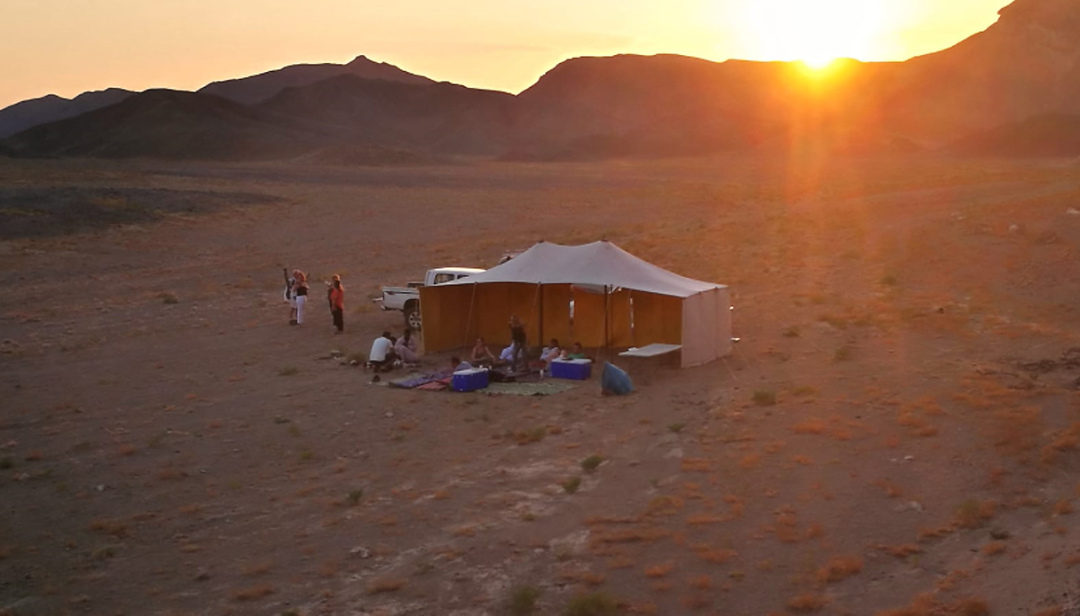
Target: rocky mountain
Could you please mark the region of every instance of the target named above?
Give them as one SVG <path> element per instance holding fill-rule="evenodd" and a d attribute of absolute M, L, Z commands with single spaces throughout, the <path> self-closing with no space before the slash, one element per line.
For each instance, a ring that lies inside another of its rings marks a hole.
<path fill-rule="evenodd" d="M 1072 152 L 1073 116 L 1080 116 L 1080 0 L 1018 0 L 1001 11 L 998 23 L 947 50 L 901 62 L 873 63 L 840 61 L 825 73 L 811 71 L 800 63 L 732 61 L 716 62 L 676 55 L 576 58 L 559 64 L 518 96 L 432 81 L 361 57 L 346 65 L 299 65 L 244 79 L 209 85 L 197 94 L 153 93 L 0 141 L 0 152 L 18 156 L 142 156 L 226 159 L 304 157 L 311 160 L 423 159 L 430 156 L 460 155 L 539 160 L 694 155 L 726 151 L 753 151 L 872 153 L 940 149 L 963 154 L 1030 155 Z"/>
<path fill-rule="evenodd" d="M 134 93 L 120 88 L 111 88 L 103 91 L 86 92 L 72 99 L 68 99 L 55 95 L 49 95 L 16 103 L 0 110 L 0 139 L 13 135 L 33 126 L 64 119 L 117 103 Z"/>
<path fill-rule="evenodd" d="M 305 159 L 323 162 L 370 164 L 393 164 L 427 160 L 432 155 L 453 154 L 494 156 L 505 149 L 508 108 L 513 99 L 510 94 L 471 89 L 446 83 L 409 84 L 344 75 L 303 87 L 289 88 L 261 105 L 244 105 L 209 94 L 156 89 L 132 96 L 118 104 L 73 118 L 32 128 L 0 143 L 9 155 L 28 157 L 72 157 L 225 160 Z"/>
<path fill-rule="evenodd" d="M 376 79 L 364 79 L 351 75 L 343 75 L 300 88 L 289 88 L 257 108 L 276 114 L 317 123 L 338 134 L 347 134 L 358 143 L 434 153 L 495 156 L 506 150 L 509 116 L 515 97 L 506 93 L 474 89 L 447 83 L 410 84 Z"/>
<path fill-rule="evenodd" d="M 24 157 L 152 158 L 171 159 L 246 160 L 292 157 L 311 151 L 327 141 L 328 137 L 299 122 L 210 95 L 168 90 L 150 90 L 129 97 L 120 103 L 71 118 L 31 128 L 2 142 L 11 154 Z"/>
<path fill-rule="evenodd" d="M 948 146 L 947 150 L 956 154 L 1003 157 L 1080 157 L 1080 115 L 1070 114 L 1047 114 L 1028 118 L 1019 122 L 1011 123 L 969 135 Z"/>
<path fill-rule="evenodd" d="M 301 64 L 288 66 L 277 70 L 243 78 L 211 83 L 199 90 L 200 93 L 216 95 L 242 104 L 257 104 L 269 99 L 287 88 L 306 86 L 329 78 L 345 75 L 411 84 L 429 84 L 434 82 L 426 77 L 413 74 L 387 63 L 377 63 L 362 55 L 347 64 Z"/>

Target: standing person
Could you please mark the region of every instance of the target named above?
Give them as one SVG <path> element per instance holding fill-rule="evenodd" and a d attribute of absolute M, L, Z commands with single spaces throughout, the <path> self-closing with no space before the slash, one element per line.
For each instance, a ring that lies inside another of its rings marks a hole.
<path fill-rule="evenodd" d="M 295 324 L 298 325 L 302 324 L 303 320 L 304 309 L 306 302 L 308 291 L 307 275 L 298 269 L 293 270 L 293 277 L 296 281 L 294 287 L 296 309 L 295 307 Z"/>
<path fill-rule="evenodd" d="M 509 325 L 511 332 L 512 346 L 510 363 L 512 371 L 516 372 L 517 368 L 517 362 L 519 357 L 524 358 L 525 356 L 527 339 L 524 325 L 515 313 L 510 319 Z"/>
<path fill-rule="evenodd" d="M 343 333 L 344 323 L 343 317 L 344 305 L 344 289 L 339 276 L 335 274 L 332 279 L 331 285 L 328 293 L 330 306 L 334 325 L 338 334 Z"/>
<path fill-rule="evenodd" d="M 296 325 L 296 310 L 295 291 L 296 281 L 295 277 L 290 277 L 287 268 L 283 268 L 283 273 L 286 285 L 285 288 L 284 297 L 285 301 L 289 303 L 290 307 L 290 325 Z"/>
<path fill-rule="evenodd" d="M 419 362 L 418 347 L 416 339 L 412 337 L 412 328 L 406 328 L 403 333 L 403 336 L 396 341 L 394 345 L 394 350 L 398 358 L 404 363 L 415 363 Z"/>

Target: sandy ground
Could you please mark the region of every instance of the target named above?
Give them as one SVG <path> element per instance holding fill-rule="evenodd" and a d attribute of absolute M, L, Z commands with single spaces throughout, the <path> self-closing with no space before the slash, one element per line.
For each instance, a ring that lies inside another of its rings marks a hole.
<path fill-rule="evenodd" d="M 216 194 L 207 209 L 165 212 L 159 220 L 0 243 L 0 607 L 14 614 L 431 614 L 469 616 L 504 614 L 1080 614 L 1080 393 L 1080 367 L 1058 359 L 1080 343 L 1080 215 L 1080 165 L 930 160 L 720 160 L 548 165 L 477 164 L 379 169 L 0 161 L 0 187 L 48 195 L 78 191 L 125 200 Z M 402 325 L 399 314 L 375 312 L 368 300 L 382 284 L 401 283 L 441 265 L 485 266 L 537 240 L 583 242 L 603 238 L 684 275 L 731 284 L 739 343 L 729 359 L 696 369 L 657 368 L 640 373 L 638 394 L 602 399 L 595 380 L 566 393 L 537 399 L 402 391 L 368 385 L 369 375 L 325 358 L 332 349 L 365 353 L 377 332 Z M 281 267 L 304 267 L 318 280 L 340 272 L 347 287 L 346 335 L 334 337 L 324 305 L 313 300 L 308 323 L 290 328 L 280 297 Z M 604 461 L 592 471 L 580 464 L 594 454 Z"/>

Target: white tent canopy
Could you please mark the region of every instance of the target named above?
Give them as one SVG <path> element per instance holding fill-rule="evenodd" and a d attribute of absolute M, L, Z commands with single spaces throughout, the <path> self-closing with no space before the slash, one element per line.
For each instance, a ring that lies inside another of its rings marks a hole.
<path fill-rule="evenodd" d="M 726 286 L 694 280 L 675 274 L 641 259 L 606 241 L 599 241 L 584 245 L 568 246 L 542 242 L 505 263 L 482 273 L 445 284 L 478 284 L 504 282 L 543 284 L 567 284 L 586 286 L 629 289 L 683 298 Z"/>
<path fill-rule="evenodd" d="M 584 342 L 585 346 L 618 347 L 643 346 L 656 343 L 680 345 L 683 367 L 704 364 L 731 353 L 731 320 L 729 292 L 727 286 L 686 278 L 649 263 L 604 240 L 574 247 L 542 242 L 509 261 L 480 274 L 421 289 L 425 349 L 431 353 L 463 347 L 479 336 L 501 344 L 507 335 L 506 319 L 513 313 L 525 317 L 529 340 L 547 340 L 550 336 Z M 587 292 L 575 295 L 575 289 Z"/>

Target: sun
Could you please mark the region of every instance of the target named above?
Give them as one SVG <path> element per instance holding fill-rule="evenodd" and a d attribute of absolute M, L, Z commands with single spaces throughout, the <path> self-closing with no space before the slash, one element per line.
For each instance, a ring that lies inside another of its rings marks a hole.
<path fill-rule="evenodd" d="M 876 42 L 881 36 L 886 25 L 883 3 L 879 0 L 754 0 L 746 3 L 740 25 L 749 45 L 756 50 L 755 56 L 764 60 L 800 60 L 811 68 L 824 68 L 837 58 L 868 59 L 876 50 Z"/>

